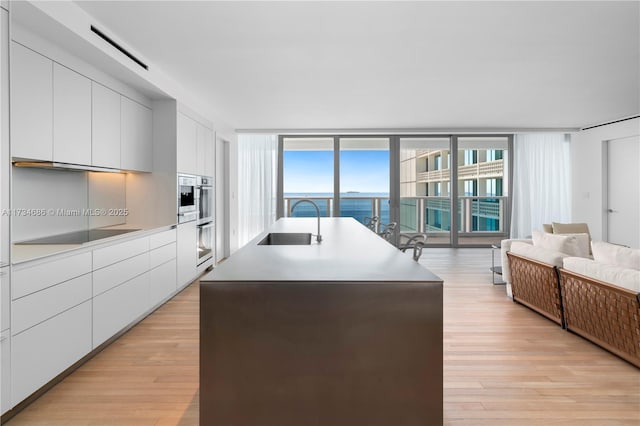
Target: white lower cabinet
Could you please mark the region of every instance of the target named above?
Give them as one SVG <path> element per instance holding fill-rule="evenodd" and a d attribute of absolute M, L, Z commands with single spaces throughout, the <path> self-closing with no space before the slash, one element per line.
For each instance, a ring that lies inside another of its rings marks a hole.
<path fill-rule="evenodd" d="M 11 400 L 11 369 L 10 346 L 11 342 L 10 337 L 10 330 L 6 330 L 0 333 L 0 408 L 1 414 L 3 414 L 12 407 Z"/>
<path fill-rule="evenodd" d="M 93 348 L 95 348 L 117 333 L 136 319 L 149 309 L 149 274 L 145 273 L 130 280 L 100 295 L 93 298 Z"/>
<path fill-rule="evenodd" d="M 66 310 L 92 298 L 92 291 L 91 274 L 86 274 L 81 276 L 34 293 L 13 301 L 11 311 L 12 321 L 12 334 L 17 334 Z"/>
<path fill-rule="evenodd" d="M 158 233 L 106 246 L 89 251 L 49 261 L 37 261 L 20 265 L 12 271 L 10 317 L 3 317 L 2 325 L 8 328 L 1 333 L 1 378 L 0 401 L 3 413 L 23 400 L 100 345 L 136 321 L 143 315 L 176 292 L 177 254 L 177 229 L 170 229 Z M 189 269 L 186 273 L 191 280 L 195 271 L 195 221 L 183 231 L 183 237 L 190 241 L 186 244 Z M 9 288 L 8 280 L 3 279 L 3 288 Z"/>
<path fill-rule="evenodd" d="M 90 352 L 91 348 L 91 301 L 87 301 L 16 335 L 11 337 L 11 396 L 14 406 Z"/>
<path fill-rule="evenodd" d="M 192 281 L 197 276 L 197 230 L 195 221 L 192 221 L 178 225 L 177 238 L 177 283 L 178 287 L 182 287 Z"/>
<path fill-rule="evenodd" d="M 153 269 L 149 273 L 149 280 L 150 284 L 149 288 L 150 302 L 151 306 L 155 306 L 161 302 L 174 292 L 176 291 L 176 260 L 175 258 L 170 261 L 160 265 Z"/>
<path fill-rule="evenodd" d="M 106 267 L 93 272 L 93 295 L 96 296 L 120 284 L 146 272 L 149 270 L 149 253 L 146 252 Z"/>

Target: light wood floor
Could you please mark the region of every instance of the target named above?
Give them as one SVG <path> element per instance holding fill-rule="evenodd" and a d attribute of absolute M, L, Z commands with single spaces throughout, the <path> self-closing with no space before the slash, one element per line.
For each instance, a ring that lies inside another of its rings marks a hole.
<path fill-rule="evenodd" d="M 493 286 L 488 268 L 491 261 L 491 249 L 425 249 L 421 262 L 444 279 L 444 416 L 446 425 L 595 425 L 640 425 L 640 370 L 506 298 L 503 286 Z M 198 284 L 194 283 L 10 421 L 8 425 L 198 425 Z"/>

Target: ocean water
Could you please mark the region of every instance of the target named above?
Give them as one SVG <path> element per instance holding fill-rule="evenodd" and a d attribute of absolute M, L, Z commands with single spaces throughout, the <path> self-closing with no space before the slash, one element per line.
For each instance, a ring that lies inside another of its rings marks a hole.
<path fill-rule="evenodd" d="M 380 198 L 380 223 L 389 223 L 389 193 L 341 193 L 340 208 L 341 217 L 352 217 L 364 224 L 364 218 L 373 216 L 373 204 L 372 197 Z M 332 215 L 333 198 L 333 193 L 284 193 L 285 198 L 290 198 L 290 205 L 292 205 L 298 200 L 304 198 L 310 198 L 316 203 L 323 217 Z M 316 217 L 315 209 L 306 202 L 297 206 L 290 217 Z M 330 199 L 329 203 L 326 199 Z"/>

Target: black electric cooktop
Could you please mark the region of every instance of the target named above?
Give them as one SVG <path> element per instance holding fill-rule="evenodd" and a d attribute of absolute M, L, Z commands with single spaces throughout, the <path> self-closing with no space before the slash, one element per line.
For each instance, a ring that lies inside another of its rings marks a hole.
<path fill-rule="evenodd" d="M 115 236 L 131 232 L 137 231 L 140 229 L 92 229 L 94 230 L 79 231 L 40 238 L 21 242 L 16 244 L 26 245 L 31 244 L 81 244 L 101 239 Z"/>

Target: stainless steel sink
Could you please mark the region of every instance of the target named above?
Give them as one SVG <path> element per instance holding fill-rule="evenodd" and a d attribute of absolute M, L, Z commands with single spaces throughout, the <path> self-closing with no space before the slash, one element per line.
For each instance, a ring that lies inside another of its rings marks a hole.
<path fill-rule="evenodd" d="M 312 233 L 270 233 L 257 244 L 260 245 L 310 245 L 311 241 Z"/>

